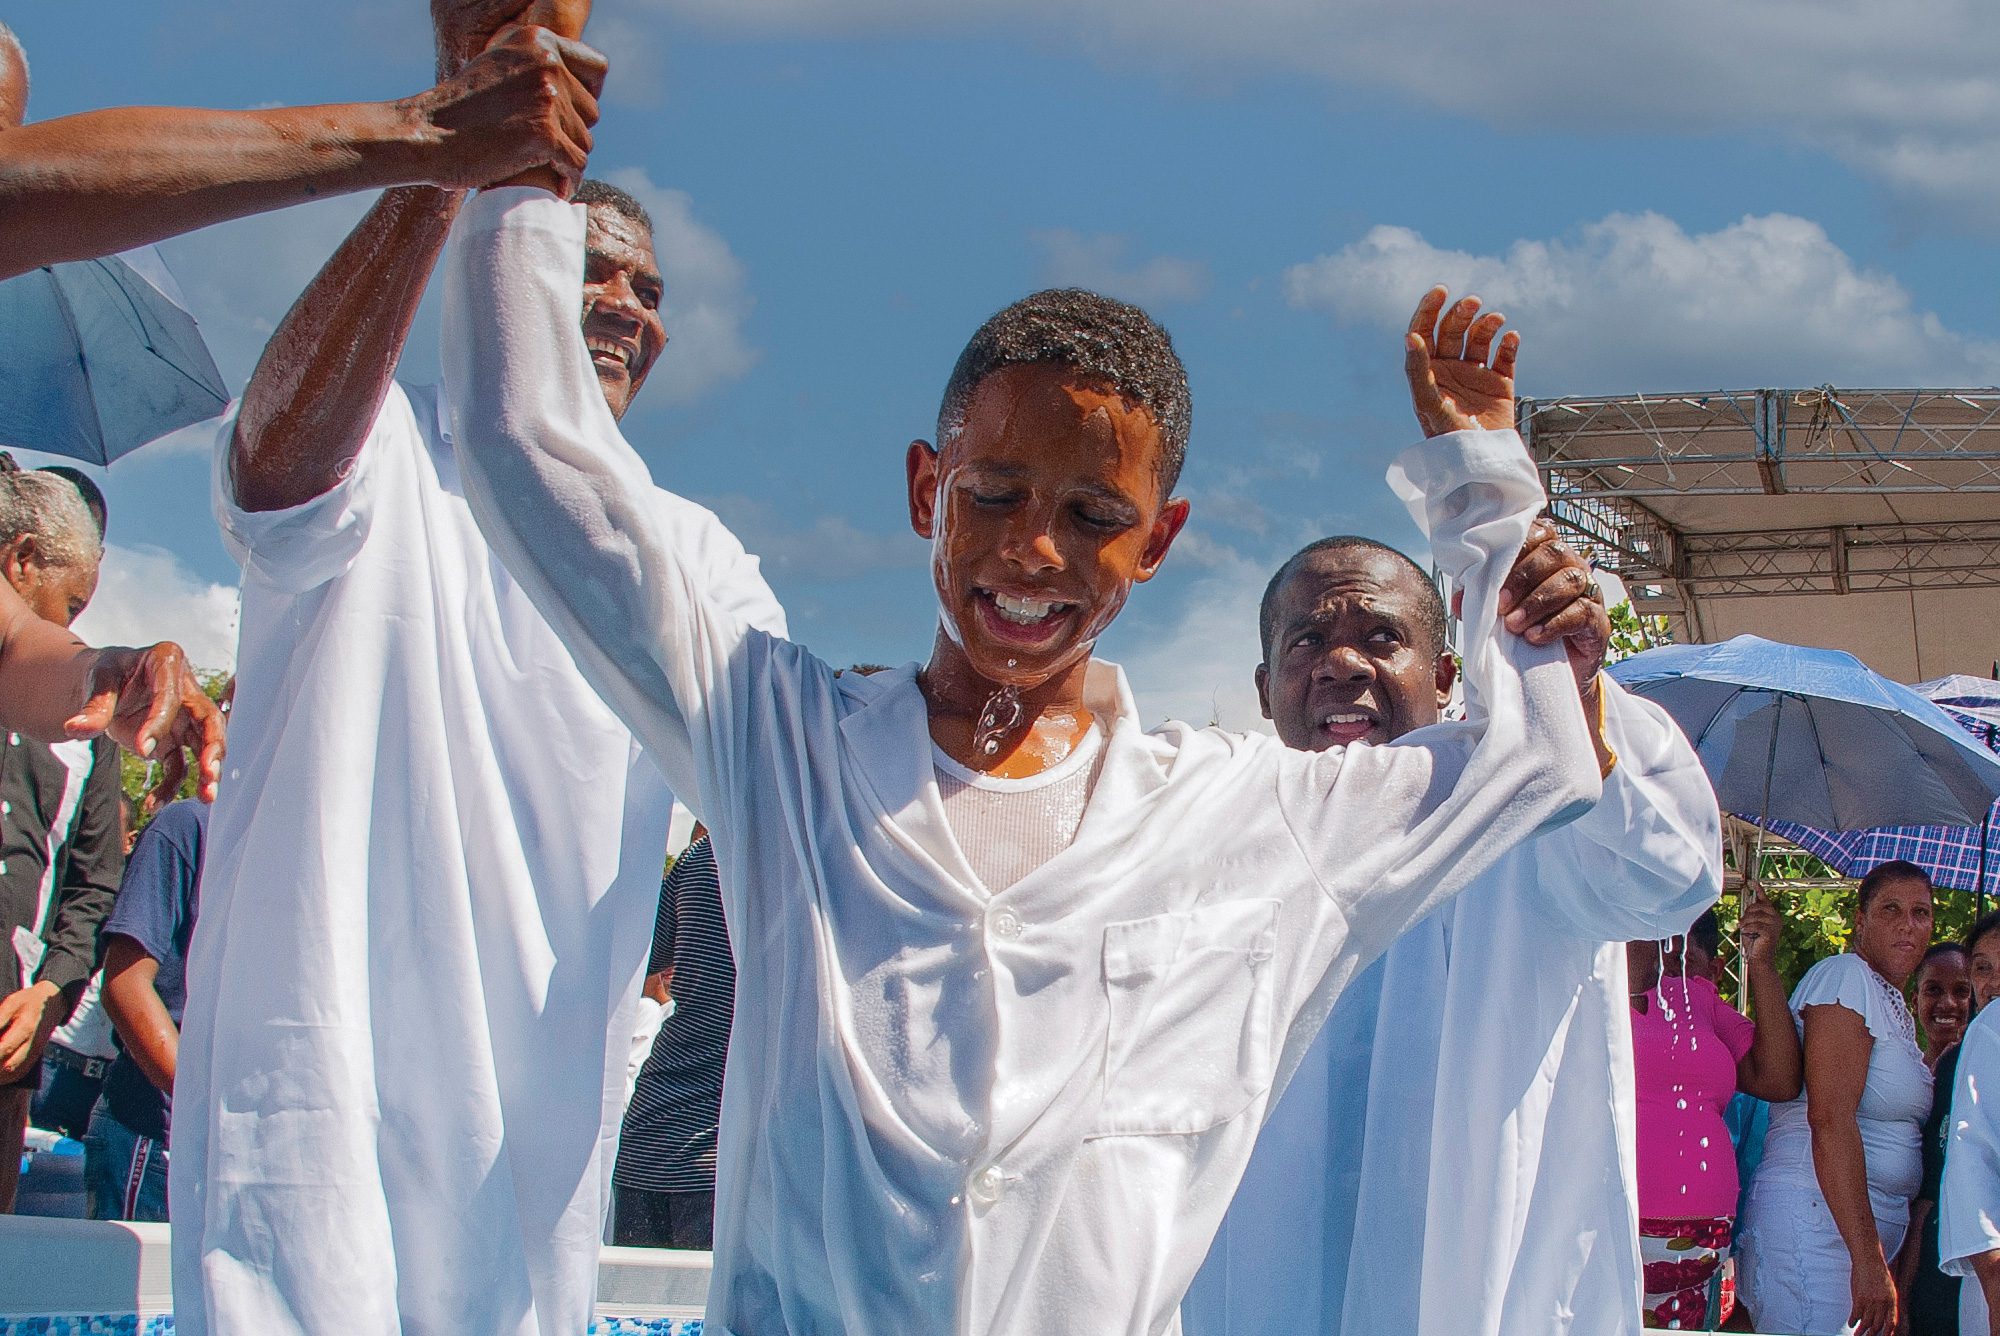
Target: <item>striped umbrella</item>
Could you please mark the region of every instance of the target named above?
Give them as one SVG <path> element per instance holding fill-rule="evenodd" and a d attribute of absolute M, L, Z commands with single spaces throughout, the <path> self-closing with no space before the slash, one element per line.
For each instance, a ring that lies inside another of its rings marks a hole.
<path fill-rule="evenodd" d="M 1883 862 L 1900 859 L 1925 868 L 1935 885 L 1973 892 L 1978 898 L 1977 908 L 1982 913 L 1994 869 L 1989 867 L 1991 834 L 2000 817 L 2000 802 L 1996 802 L 1981 825 L 1896 825 L 1852 831 L 1831 831 L 1791 822 L 1770 822 L 1768 829 L 1811 853 L 1843 876 L 1862 876 Z M 1957 675 L 1916 685 L 1915 690 L 1933 701 L 1991 751 L 2000 752 L 2000 681 Z"/>

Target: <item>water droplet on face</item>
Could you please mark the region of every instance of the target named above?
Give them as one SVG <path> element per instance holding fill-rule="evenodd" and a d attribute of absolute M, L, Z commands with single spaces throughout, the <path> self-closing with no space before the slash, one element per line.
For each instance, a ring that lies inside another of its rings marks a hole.
<path fill-rule="evenodd" d="M 1700 1139 L 1700 1144 L 1703 1148 L 1707 1148 L 1710 1144 L 1709 1138 L 1705 1136 Z"/>
<path fill-rule="evenodd" d="M 1700 1161 L 1699 1166 L 1700 1170 L 1704 1172 L 1708 1171 L 1708 1165 L 1706 1161 Z"/>
<path fill-rule="evenodd" d="M 1009 668 L 1013 668 L 1017 666 L 1017 661 L 1010 657 L 1007 661 L 1007 665 Z"/>
<path fill-rule="evenodd" d="M 1687 1102 L 1684 1098 L 1676 1101 L 1676 1108 L 1679 1110 L 1684 1110 L 1688 1107 Z"/>

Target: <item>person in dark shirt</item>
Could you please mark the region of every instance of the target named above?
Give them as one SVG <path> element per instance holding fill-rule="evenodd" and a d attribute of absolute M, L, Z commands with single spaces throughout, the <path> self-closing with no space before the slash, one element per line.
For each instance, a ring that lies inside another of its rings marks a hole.
<path fill-rule="evenodd" d="M 43 744 L 17 731 L 0 733 L 0 931 L 7 934 L 0 977 L 0 1212 L 11 1212 L 28 1112 L 41 1075 L 41 1059 L 52 1032 L 71 1013 L 95 964 L 99 928 L 110 909 L 122 868 L 117 747 L 106 739 Z M 45 472 L 0 473 L 0 581 L 42 622 L 66 628 L 95 592 L 103 541 L 81 495 L 68 480 Z"/>
<path fill-rule="evenodd" d="M 702 1250 L 711 1247 L 720 1102 L 734 1000 L 735 970 L 722 910 L 716 862 L 707 835 L 700 833 L 672 867 L 663 885 L 648 975 L 669 971 L 674 1011 L 662 1026 L 640 1073 L 623 1124 L 614 1174 L 613 1244 Z"/>
<path fill-rule="evenodd" d="M 118 1032 L 121 1052 L 112 1063 L 84 1141 L 90 1214 L 94 1219 L 167 1220 L 167 1174 L 172 1088 L 178 1052 L 178 1028 L 185 1000 L 185 959 L 198 911 L 200 872 L 209 806 L 196 800 L 181 800 L 165 806 L 140 838 L 105 930 L 104 1002 Z"/>
<path fill-rule="evenodd" d="M 1955 1042 L 1937 1057 L 1934 1068 L 1932 1113 L 1923 1126 L 1923 1180 L 1913 1204 L 1913 1229 L 1919 1240 L 1908 1288 L 1909 1336 L 1958 1336 L 1961 1277 L 1945 1274 L 1940 1268 L 1939 1216 L 1937 1210 L 1951 1130 L 1950 1114 L 1956 1083 L 1959 1050 Z M 1966 959 L 1987 939 L 2000 933 L 2000 911 L 1984 916 L 1973 925 L 1959 954 Z M 1925 955 L 1926 966 L 1951 944 L 1940 944 Z M 1957 1032 L 1962 1036 L 1966 1023 L 1959 1024 Z M 1918 976 L 1921 981 L 1925 966 L 1919 966 Z"/>

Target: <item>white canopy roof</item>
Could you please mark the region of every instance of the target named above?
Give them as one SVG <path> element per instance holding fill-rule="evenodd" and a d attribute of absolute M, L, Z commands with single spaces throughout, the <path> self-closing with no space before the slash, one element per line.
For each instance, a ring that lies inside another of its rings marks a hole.
<path fill-rule="evenodd" d="M 1519 421 L 1568 537 L 1625 581 L 1638 611 L 1668 616 L 1681 641 L 1719 641 L 1740 633 L 1851 652 L 1879 671 L 1905 682 L 1953 673 L 2000 674 L 2000 389 L 1849 390 L 1826 388 L 1522 401 Z"/>

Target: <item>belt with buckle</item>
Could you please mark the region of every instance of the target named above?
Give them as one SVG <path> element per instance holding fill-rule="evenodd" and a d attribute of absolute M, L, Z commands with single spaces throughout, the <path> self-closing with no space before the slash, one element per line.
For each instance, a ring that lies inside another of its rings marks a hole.
<path fill-rule="evenodd" d="M 45 1048 L 45 1057 L 59 1067 L 80 1073 L 87 1079 L 102 1079 L 109 1070 L 110 1059 L 88 1056 L 57 1043 L 52 1042 Z"/>

